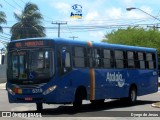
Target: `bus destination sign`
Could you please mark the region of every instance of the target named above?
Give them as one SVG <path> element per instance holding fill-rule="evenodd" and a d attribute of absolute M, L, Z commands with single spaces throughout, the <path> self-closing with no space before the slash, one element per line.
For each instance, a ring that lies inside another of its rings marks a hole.
<path fill-rule="evenodd" d="M 21 48 L 24 47 L 31 47 L 44 46 L 44 41 L 24 41 L 26 42 L 22 41 L 24 42 L 19 42 L 15 43 L 15 47 Z"/>

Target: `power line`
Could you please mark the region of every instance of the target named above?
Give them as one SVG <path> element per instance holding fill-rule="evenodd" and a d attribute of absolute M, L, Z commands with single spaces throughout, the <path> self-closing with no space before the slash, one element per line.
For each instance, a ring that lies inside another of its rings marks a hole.
<path fill-rule="evenodd" d="M 67 27 L 63 27 L 63 29 L 69 29 L 69 31 L 65 32 L 66 31 L 62 31 L 62 33 L 71 33 L 71 30 L 74 30 L 74 34 L 76 32 L 81 32 L 92 31 L 96 31 L 109 29 L 113 29 L 124 28 L 138 26 L 144 26 L 148 27 L 146 26 L 152 26 L 157 24 L 133 24 L 135 25 L 127 24 L 121 24 L 115 25 L 117 24 L 113 25 L 115 24 L 111 25 L 102 25 L 104 26 L 100 25 L 96 25 L 92 26 L 86 25 L 82 26 L 78 25 L 80 26 L 69 26 L 67 25 Z M 57 30 L 57 27 L 45 27 L 45 29 L 52 30 Z M 55 24 L 59 24 L 58 36 L 60 37 L 60 26 L 62 23 L 54 23 Z M 12 27 L 4 26 L 2 28 L 10 29 Z M 30 29 L 30 27 L 26 27 L 25 29 Z M 63 24 L 67 24 L 66 23 L 63 23 Z M 73 33 L 72 36 L 74 36 Z M 53 31 L 52 33 L 54 33 Z"/>
<path fill-rule="evenodd" d="M 15 9 L 17 9 L 17 8 L 5 0 L 4 0 L 7 4 Z M 19 9 L 19 11 L 20 11 L 20 10 Z"/>
<path fill-rule="evenodd" d="M 0 41 L 4 43 L 8 43 L 10 40 L 0 37 Z"/>
<path fill-rule="evenodd" d="M 52 24 L 57 24 L 58 26 L 58 37 L 60 37 L 60 25 L 68 24 L 67 23 L 66 21 L 65 23 L 59 22 L 52 22 Z"/>
<path fill-rule="evenodd" d="M 24 8 L 22 7 L 14 0 L 13 1 L 14 3 L 22 9 Z"/>
<path fill-rule="evenodd" d="M 27 4 L 22 0 L 20 1 L 25 4 Z"/>
<path fill-rule="evenodd" d="M 11 34 L 5 33 L 3 32 L 2 34 L 9 36 L 11 36 Z"/>
<path fill-rule="evenodd" d="M 68 25 L 67 26 L 68 29 L 72 35 L 73 37 L 73 34 Z"/>
<path fill-rule="evenodd" d="M 6 39 L 10 39 L 10 38 L 0 35 L 0 37 L 2 37 Z"/>
<path fill-rule="evenodd" d="M 116 27 L 131 26 L 136 26 L 134 25 L 138 26 L 137 25 L 142 26 L 152 25 L 156 25 L 160 23 L 156 23 L 154 24 L 135 24 L 135 25 L 129 24 L 117 24 L 103 25 L 81 25 L 69 26 L 69 29 L 86 29 L 101 28 L 112 27 Z M 43 28 L 50 29 L 57 29 L 57 27 L 51 27 L 47 26 Z M 2 26 L 2 28 L 6 29 L 10 29 L 12 27 L 8 26 Z M 51 23 L 54 24 L 61 24 L 59 25 L 63 24 L 67 24 L 67 22 L 63 23 L 57 23 L 59 22 L 55 23 Z M 32 28 L 30 27 L 24 27 L 27 29 Z"/>
<path fill-rule="evenodd" d="M 12 8 L 16 9 L 18 8 L 14 6 L 5 0 L 4 0 L 7 4 L 11 6 Z M 15 0 L 13 0 L 14 3 L 22 9 L 24 8 L 18 4 Z M 45 15 L 42 16 L 46 16 L 44 17 L 51 19 L 52 21 L 53 19 Z M 22 0 L 21 0 L 24 4 L 26 3 Z M 18 9 L 18 11 L 22 12 L 21 11 L 21 10 Z M 12 22 L 14 22 L 13 20 Z M 7 20 L 7 22 L 8 22 L 8 21 Z"/>
<path fill-rule="evenodd" d="M 68 38 L 72 38 L 74 41 L 74 39 L 79 37 L 76 36 L 72 36 Z"/>

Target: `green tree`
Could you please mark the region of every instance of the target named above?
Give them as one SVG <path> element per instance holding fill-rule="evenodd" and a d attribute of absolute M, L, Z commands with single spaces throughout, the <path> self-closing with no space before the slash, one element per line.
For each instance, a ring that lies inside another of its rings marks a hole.
<path fill-rule="evenodd" d="M 156 48 L 160 53 L 160 31 L 156 29 L 151 29 L 135 28 L 130 28 L 130 27 L 126 29 L 118 29 L 117 31 L 113 31 L 110 33 L 105 35 L 105 39 L 102 41 L 105 42 L 116 44 L 130 45 L 135 46 L 140 46 L 145 47 Z"/>
<path fill-rule="evenodd" d="M 0 11 L 0 32 L 4 32 L 3 31 L 1 24 L 6 23 L 7 23 L 6 18 L 6 14 L 2 11 Z M 0 6 L 1 7 L 2 7 L 1 3 Z"/>
<path fill-rule="evenodd" d="M 25 38 L 42 37 L 46 36 L 45 35 L 45 29 L 42 25 L 41 19 L 42 21 L 43 19 L 42 14 L 40 12 L 37 5 L 29 2 L 25 5 L 24 9 L 21 14 L 14 13 L 14 15 L 18 22 L 12 26 L 11 31 L 10 31 L 12 35 L 11 38 L 11 40 L 21 39 Z"/>

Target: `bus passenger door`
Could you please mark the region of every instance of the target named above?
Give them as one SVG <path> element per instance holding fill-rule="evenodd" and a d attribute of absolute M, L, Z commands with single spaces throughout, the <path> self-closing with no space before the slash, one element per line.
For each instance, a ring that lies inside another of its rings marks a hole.
<path fill-rule="evenodd" d="M 71 71 L 71 61 L 70 50 L 69 46 L 61 46 L 58 51 L 58 58 L 57 63 L 58 61 L 58 71 L 59 75 L 63 75 L 68 72 Z"/>

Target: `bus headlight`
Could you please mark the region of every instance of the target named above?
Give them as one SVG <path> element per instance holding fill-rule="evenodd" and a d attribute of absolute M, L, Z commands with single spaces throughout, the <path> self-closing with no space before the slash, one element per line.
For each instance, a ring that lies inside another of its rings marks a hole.
<path fill-rule="evenodd" d="M 12 95 L 15 95 L 15 93 L 12 89 L 8 88 L 7 87 L 8 92 Z"/>
<path fill-rule="evenodd" d="M 44 90 L 43 95 L 46 95 L 50 93 L 56 89 L 57 88 L 56 84 L 55 86 L 49 87 L 45 92 Z"/>

